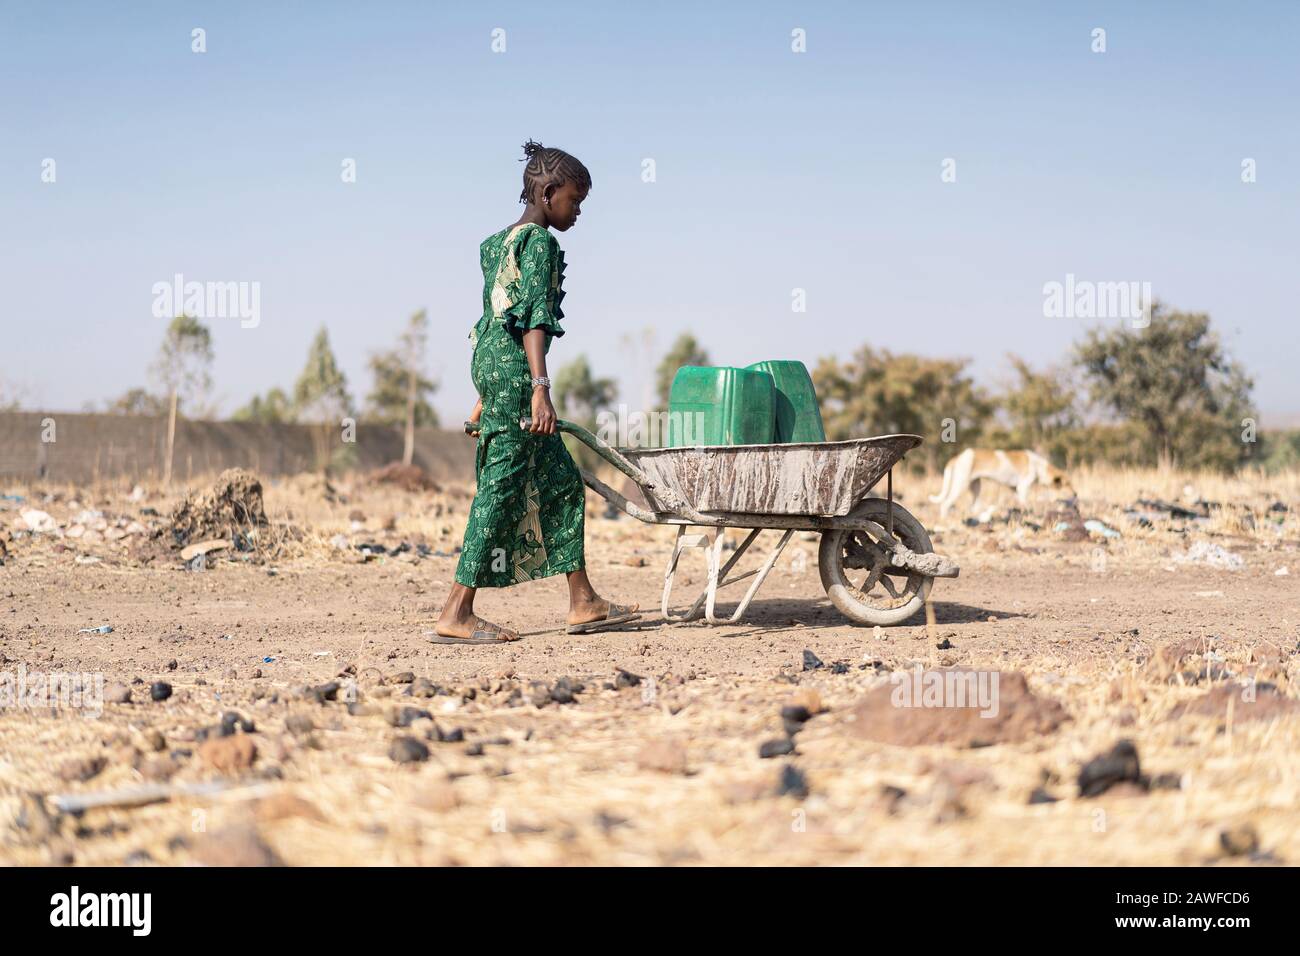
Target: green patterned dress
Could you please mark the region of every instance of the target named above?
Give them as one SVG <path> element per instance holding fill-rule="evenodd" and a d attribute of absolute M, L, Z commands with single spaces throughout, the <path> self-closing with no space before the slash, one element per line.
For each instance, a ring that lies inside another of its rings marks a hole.
<path fill-rule="evenodd" d="M 584 489 L 579 473 L 559 434 L 537 435 L 520 429 L 519 418 L 531 416 L 531 373 L 521 341 L 524 331 L 545 328 L 547 351 L 553 337 L 564 334 L 560 326 L 564 256 L 555 238 L 544 227 L 525 223 L 493 235 L 480 244 L 480 259 L 484 277 L 483 313 L 470 336 L 474 348 L 470 374 L 483 405 L 476 459 L 477 490 L 470 511 L 455 581 L 468 587 L 504 587 L 528 580 L 584 568 Z"/>

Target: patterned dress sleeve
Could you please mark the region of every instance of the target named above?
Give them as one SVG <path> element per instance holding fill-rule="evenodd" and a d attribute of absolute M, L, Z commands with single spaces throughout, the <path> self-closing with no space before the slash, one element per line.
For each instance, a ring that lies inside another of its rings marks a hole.
<path fill-rule="evenodd" d="M 545 330 L 549 336 L 557 337 L 565 334 L 559 320 L 564 316 L 559 304 L 564 294 L 561 286 L 564 267 L 563 254 L 554 238 L 543 229 L 527 229 L 521 238 L 522 246 L 517 252 L 519 276 L 511 291 L 510 303 L 502 312 L 506 328 L 512 336 L 519 338 L 527 331 L 540 328 Z"/>

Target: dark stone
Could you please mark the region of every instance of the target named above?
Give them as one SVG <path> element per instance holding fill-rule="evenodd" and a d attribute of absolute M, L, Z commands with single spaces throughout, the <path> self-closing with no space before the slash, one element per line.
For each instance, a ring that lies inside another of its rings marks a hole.
<path fill-rule="evenodd" d="M 1051 803 L 1058 802 L 1059 798 L 1052 795 L 1043 787 L 1038 787 L 1033 790 L 1029 796 L 1028 801 L 1029 805 Z"/>
<path fill-rule="evenodd" d="M 1123 782 L 1139 783 L 1141 778 L 1138 754 L 1135 745 L 1129 740 L 1121 740 L 1109 752 L 1097 756 L 1084 765 L 1079 774 L 1078 783 L 1081 797 L 1098 797 L 1116 784 Z"/>
<path fill-rule="evenodd" d="M 164 701 L 171 697 L 173 691 L 172 687 L 168 682 L 158 681 L 152 684 L 150 688 L 150 696 L 153 701 Z"/>
<path fill-rule="evenodd" d="M 818 669 L 825 667 L 825 665 L 811 649 L 804 649 L 802 653 L 802 670 L 806 671 Z"/>
<path fill-rule="evenodd" d="M 791 764 L 787 764 L 782 768 L 776 793 L 781 796 L 788 795 L 802 799 L 807 797 L 810 791 L 804 774 L 797 768 Z"/>
<path fill-rule="evenodd" d="M 401 727 L 408 727 L 415 721 L 421 719 L 432 719 L 432 715 L 426 710 L 408 706 L 404 706 L 393 716 L 394 726 Z"/>
<path fill-rule="evenodd" d="M 562 676 L 554 684 L 553 690 L 559 690 L 562 694 L 575 695 L 582 693 L 585 689 L 585 685 L 580 681 L 575 680 L 567 676 Z"/>
<path fill-rule="evenodd" d="M 759 747 L 759 757 L 765 759 L 791 754 L 795 752 L 795 745 L 792 739 L 788 738 L 778 738 L 766 741 Z"/>
<path fill-rule="evenodd" d="M 783 707 L 781 711 L 781 716 L 784 720 L 796 723 L 801 724 L 811 719 L 812 715 L 806 706 L 792 705 Z"/>
<path fill-rule="evenodd" d="M 620 668 L 617 669 L 614 684 L 616 688 L 634 687 L 640 685 L 644 679 L 640 676 Z"/>
<path fill-rule="evenodd" d="M 229 736 L 239 730 L 245 733 L 255 733 L 255 726 L 253 722 L 234 711 L 227 711 L 221 716 L 220 730 L 221 736 Z"/>
<path fill-rule="evenodd" d="M 439 687 L 426 677 L 418 677 L 410 685 L 408 691 L 408 695 L 412 697 L 425 698 L 430 698 L 437 695 L 439 691 Z"/>
<path fill-rule="evenodd" d="M 390 748 L 389 755 L 394 762 L 401 763 L 411 763 L 427 761 L 429 755 L 429 751 L 426 745 L 412 737 L 404 736 L 396 738 Z"/>

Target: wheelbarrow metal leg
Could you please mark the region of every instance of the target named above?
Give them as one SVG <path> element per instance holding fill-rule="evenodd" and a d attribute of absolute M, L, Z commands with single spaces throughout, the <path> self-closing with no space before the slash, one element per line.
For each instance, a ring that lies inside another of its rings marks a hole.
<path fill-rule="evenodd" d="M 735 563 L 739 557 L 762 529 L 754 529 L 737 550 L 720 573 L 715 574 L 720 559 L 721 535 L 717 540 L 710 554 L 710 579 L 706 612 L 706 618 L 710 624 L 735 623 L 740 620 L 793 534 L 795 529 L 786 530 L 780 540 L 759 571 L 741 602 L 728 618 L 718 619 L 714 613 L 717 588 L 725 583 L 725 574 Z"/>
<path fill-rule="evenodd" d="M 708 535 L 700 533 L 688 535 L 686 526 L 679 526 L 670 559 L 666 571 L 660 611 L 667 620 L 677 622 L 689 621 L 698 616 L 703 599 L 703 594 L 683 615 L 669 611 L 669 601 L 676 569 L 682 550 L 689 547 L 709 547 Z"/>

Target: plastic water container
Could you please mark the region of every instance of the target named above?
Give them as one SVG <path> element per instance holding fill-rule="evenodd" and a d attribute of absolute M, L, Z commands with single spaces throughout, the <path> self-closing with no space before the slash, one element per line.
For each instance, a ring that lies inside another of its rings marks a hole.
<path fill-rule="evenodd" d="M 767 444 L 774 442 L 775 416 L 775 387 L 773 377 L 764 371 L 740 368 L 683 366 L 675 375 L 670 392 L 667 447 L 685 447 L 703 445 Z"/>
<path fill-rule="evenodd" d="M 749 365 L 748 369 L 767 373 L 773 378 L 775 392 L 775 420 L 773 441 L 780 443 L 793 442 L 825 442 L 825 432 L 813 383 L 807 368 L 802 362 L 787 360 L 770 360 Z"/>

